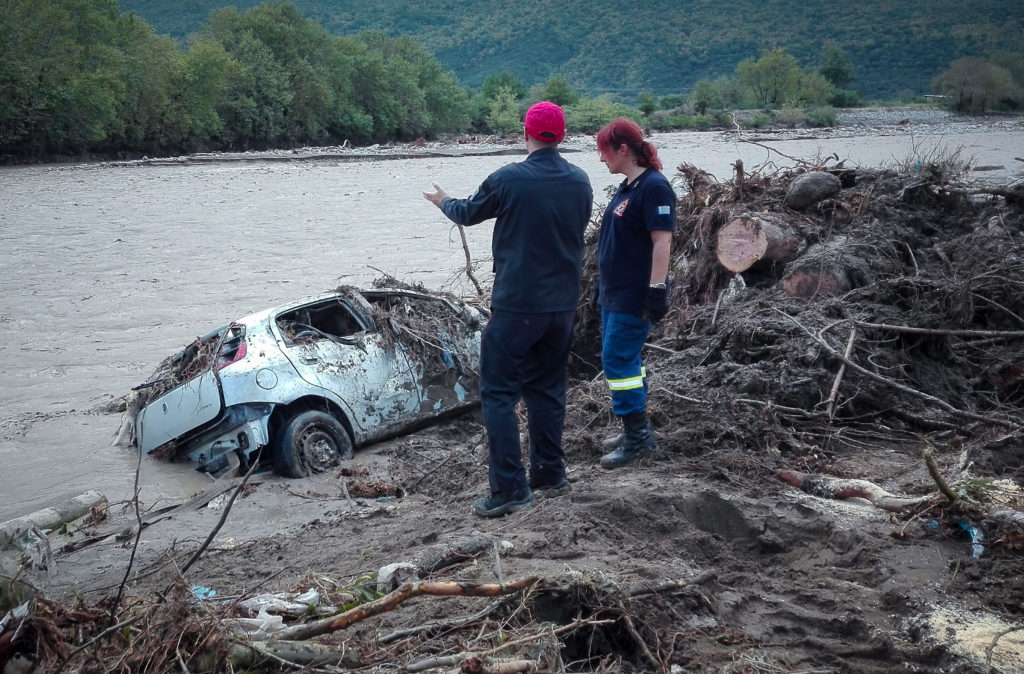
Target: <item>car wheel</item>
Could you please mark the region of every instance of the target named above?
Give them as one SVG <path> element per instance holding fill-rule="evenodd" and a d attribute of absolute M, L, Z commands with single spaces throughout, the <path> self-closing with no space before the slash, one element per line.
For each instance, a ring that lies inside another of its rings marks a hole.
<path fill-rule="evenodd" d="M 289 477 L 298 478 L 325 471 L 339 464 L 340 460 L 351 458 L 352 452 L 352 442 L 344 426 L 331 414 L 318 410 L 311 410 L 299 414 L 291 418 L 279 432 L 274 451 L 274 468 L 276 473 Z"/>

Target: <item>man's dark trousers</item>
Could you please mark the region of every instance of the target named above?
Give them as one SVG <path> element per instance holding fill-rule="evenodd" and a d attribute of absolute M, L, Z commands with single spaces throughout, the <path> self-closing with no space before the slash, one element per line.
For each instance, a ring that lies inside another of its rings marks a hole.
<path fill-rule="evenodd" d="M 524 313 L 496 310 L 489 319 L 482 338 L 480 391 L 483 417 L 487 430 L 490 450 L 489 477 L 491 493 L 510 492 L 529 486 L 523 464 L 516 407 L 520 398 L 526 403 L 529 434 L 531 477 L 536 484 L 557 484 L 565 478 L 564 455 L 561 443 L 564 424 L 568 358 L 572 340 L 575 311 Z"/>

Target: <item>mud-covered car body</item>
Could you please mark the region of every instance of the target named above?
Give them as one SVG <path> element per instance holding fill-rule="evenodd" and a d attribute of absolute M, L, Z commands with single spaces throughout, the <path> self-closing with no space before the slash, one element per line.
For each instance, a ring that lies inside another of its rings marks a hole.
<path fill-rule="evenodd" d="M 486 313 L 447 297 L 406 290 L 345 288 L 324 295 L 251 314 L 207 334 L 161 364 L 151 378 L 137 389 L 133 434 L 140 450 L 173 460 L 188 460 L 204 471 L 217 472 L 239 461 L 248 465 L 263 448 L 262 459 L 272 458 L 276 472 L 295 477 L 327 469 L 359 446 L 406 431 L 477 403 L 480 338 Z"/>

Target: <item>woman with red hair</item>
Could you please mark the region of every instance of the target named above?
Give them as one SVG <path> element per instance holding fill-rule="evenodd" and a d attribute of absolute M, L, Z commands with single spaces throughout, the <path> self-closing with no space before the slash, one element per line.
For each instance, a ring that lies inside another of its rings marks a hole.
<path fill-rule="evenodd" d="M 619 117 L 601 129 L 597 136 L 597 147 L 601 160 L 613 174 L 625 176 L 603 216 L 598 245 L 598 296 L 602 320 L 602 366 L 611 391 L 613 412 L 622 419 L 623 432 L 615 442 L 615 448 L 601 458 L 601 466 L 617 469 L 658 450 L 647 414 L 647 385 L 642 350 L 652 324 L 661 320 L 667 312 L 668 273 L 672 236 L 675 226 L 676 196 L 669 182 L 661 172 L 662 164 L 653 145 L 645 140 L 639 124 Z"/>

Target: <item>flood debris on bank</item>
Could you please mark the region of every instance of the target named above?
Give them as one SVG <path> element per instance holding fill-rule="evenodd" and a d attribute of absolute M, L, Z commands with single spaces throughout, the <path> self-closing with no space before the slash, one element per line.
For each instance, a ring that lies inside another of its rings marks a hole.
<path fill-rule="evenodd" d="M 565 441 L 575 491 L 500 522 L 482 523 L 466 513 L 486 481 L 485 438 L 478 418 L 464 417 L 430 435 L 411 436 L 381 451 L 384 463 L 345 469 L 333 477 L 346 493 L 342 506 L 293 534 L 205 553 L 186 575 L 162 558 L 134 575 L 122 599 L 36 600 L 27 616 L 9 618 L 0 632 L 0 660 L 22 653 L 48 671 L 222 671 L 246 667 L 263 671 L 596 672 L 887 672 L 894 671 L 1019 672 L 1024 640 L 1024 490 L 1024 189 L 965 186 L 951 165 L 939 163 L 908 171 L 846 169 L 834 158 L 793 170 L 738 172 L 725 183 L 690 165 L 677 169 L 686 189 L 679 206 L 670 313 L 652 334 L 646 355 L 660 459 L 610 473 L 595 467 L 606 435 L 617 432 L 597 365 L 597 310 L 585 301 L 580 309 Z M 320 593 L 304 617 L 254 612 L 240 601 L 280 587 Z M 363 500 L 350 492 L 365 483 L 394 485 Z M 588 251 L 584 298 L 594 283 L 594 256 Z M 261 629 L 236 630 L 242 620 L 260 619 Z M 398 334 L 426 334 L 407 319 Z M 195 578 L 221 595 L 196 594 Z M 295 568 L 273 563 L 288 554 Z"/>

